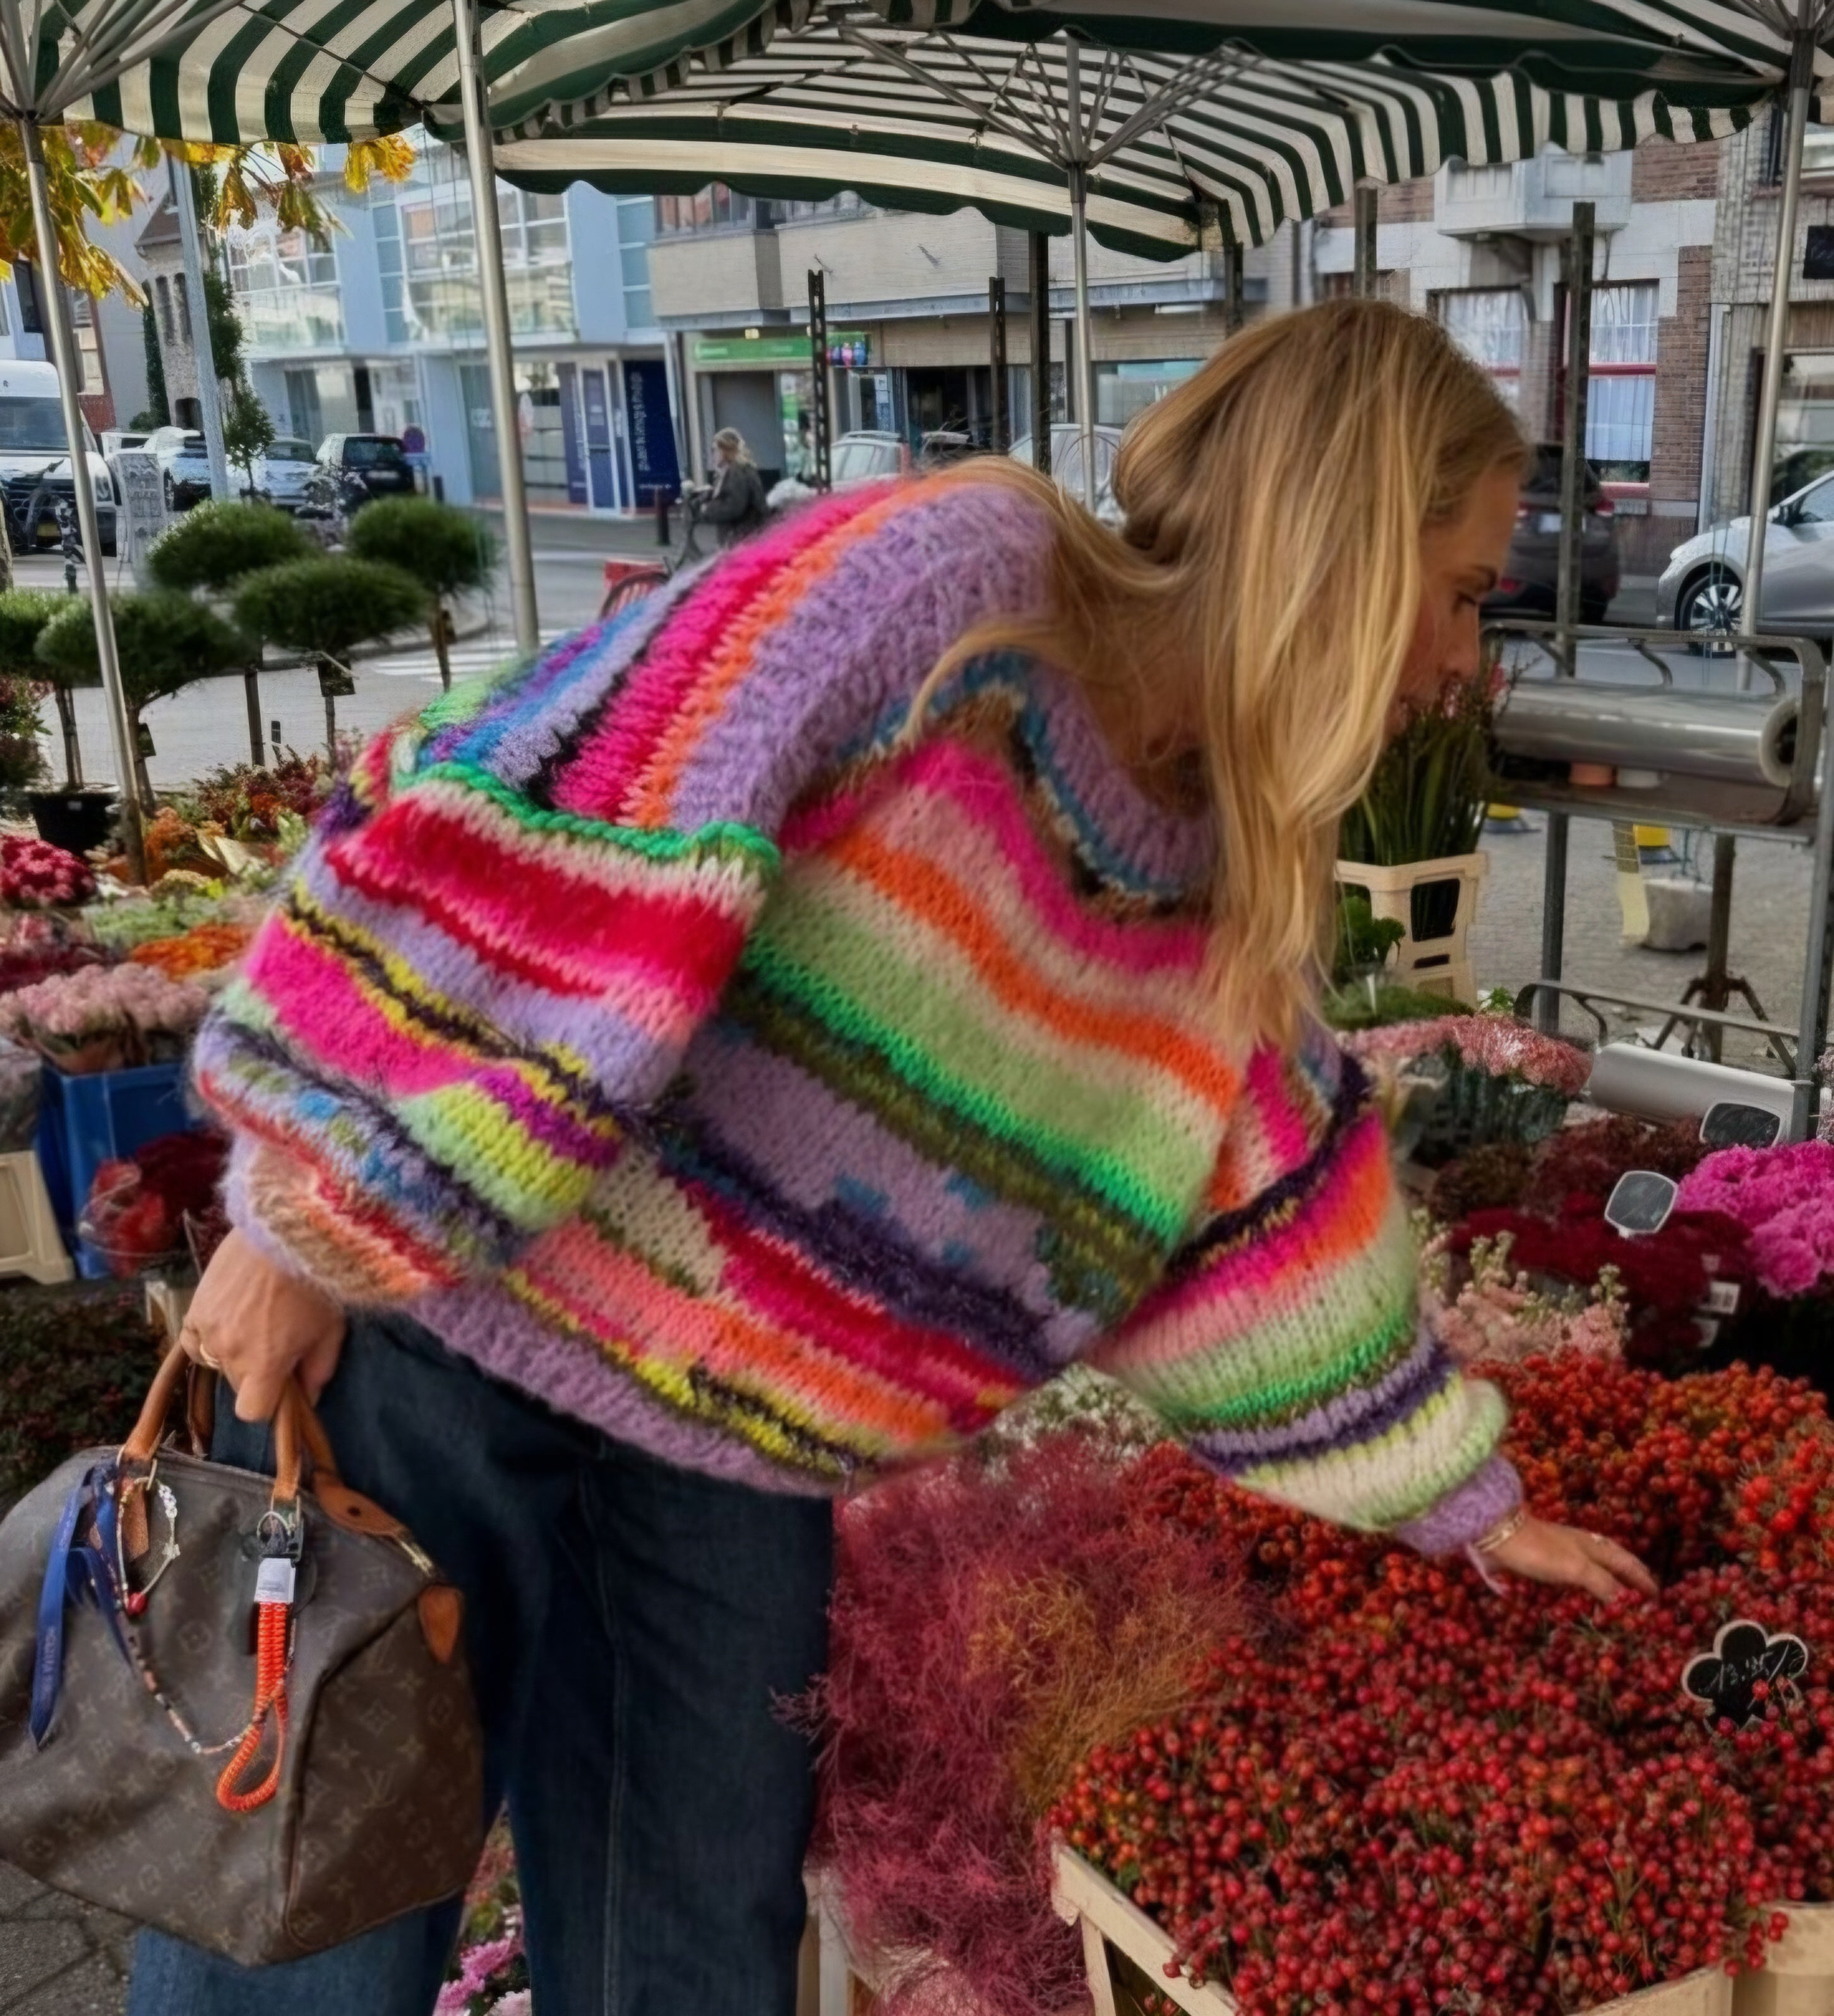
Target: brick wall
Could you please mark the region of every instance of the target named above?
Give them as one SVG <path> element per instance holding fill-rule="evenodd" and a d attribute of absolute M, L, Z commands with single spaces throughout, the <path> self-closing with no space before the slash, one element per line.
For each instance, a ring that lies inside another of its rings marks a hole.
<path fill-rule="evenodd" d="M 1397 184 L 1378 185 L 1377 224 L 1432 221 L 1434 214 L 1433 180 L 1429 177 Z M 1352 205 L 1347 203 L 1318 214 L 1314 221 L 1321 227 L 1354 229 L 1354 214 Z"/>
<path fill-rule="evenodd" d="M 1714 197 L 1719 190 L 1721 142 L 1680 143 L 1656 138 L 1642 143 L 1632 153 L 1631 200 L 1637 202 Z"/>

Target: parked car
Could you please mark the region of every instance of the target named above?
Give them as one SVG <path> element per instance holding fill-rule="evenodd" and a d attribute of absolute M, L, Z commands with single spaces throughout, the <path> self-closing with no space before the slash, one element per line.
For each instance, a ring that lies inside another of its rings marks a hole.
<path fill-rule="evenodd" d="M 112 461 L 113 457 L 124 449 L 136 449 L 143 447 L 149 437 L 148 430 L 129 430 L 117 429 L 104 431 L 99 437 L 100 450 L 105 458 Z"/>
<path fill-rule="evenodd" d="M 74 488 L 55 365 L 38 361 L 0 361 L 0 499 L 3 497 L 9 545 L 16 552 L 58 537 L 53 509 L 41 509 L 36 524 L 28 527 L 26 520 L 32 498 L 43 491 L 54 505 L 59 499 L 74 500 Z M 117 550 L 116 500 L 112 477 L 91 437 L 88 457 L 104 554 L 112 556 Z"/>
<path fill-rule="evenodd" d="M 904 473 L 912 465 L 908 448 L 902 435 L 887 430 L 856 430 L 840 434 L 832 444 L 829 461 L 831 488 L 840 491 Z"/>
<path fill-rule="evenodd" d="M 399 437 L 374 434 L 346 434 L 329 436 L 320 445 L 315 459 L 319 467 L 345 481 L 349 489 L 365 501 L 387 495 L 415 494 L 418 487 L 415 472 Z"/>
<path fill-rule="evenodd" d="M 1078 502 L 1084 501 L 1084 450 L 1081 428 L 1073 423 L 1056 423 L 1051 428 L 1051 476 L 1059 488 Z M 1096 516 L 1105 523 L 1118 525 L 1123 517 L 1113 496 L 1113 473 L 1123 430 L 1113 426 L 1099 425 L 1095 429 L 1096 463 Z M 1034 438 L 1029 433 L 1015 443 L 1009 452 L 1012 459 L 1030 466 L 1034 458 Z"/>
<path fill-rule="evenodd" d="M 169 510 L 182 510 L 210 496 L 212 486 L 207 445 L 203 433 L 170 425 L 153 431 L 141 445 L 156 456 L 161 467 L 166 502 Z"/>
<path fill-rule="evenodd" d="M 1827 474 L 1803 487 L 1772 509 L 1766 529 L 1760 627 L 1769 631 L 1834 636 L 1834 474 Z M 1742 616 L 1743 584 L 1751 522 L 1748 513 L 1716 526 L 1676 547 L 1656 586 L 1657 623 L 1699 632 L 1730 635 L 1737 630 Z"/>
<path fill-rule="evenodd" d="M 254 486 L 257 494 L 277 507 L 290 512 L 298 510 L 309 501 L 311 478 L 318 465 L 317 453 L 310 441 L 297 437 L 277 437 L 254 463 Z"/>
<path fill-rule="evenodd" d="M 1485 604 L 1486 614 L 1553 617 L 1557 612 L 1563 450 L 1559 444 L 1543 444 L 1534 449 L 1523 481 L 1516 525 L 1502 578 Z M 1614 505 L 1593 464 L 1588 463 L 1585 475 L 1580 558 L 1580 621 L 1590 624 L 1602 623 L 1620 589 L 1620 567 Z"/>

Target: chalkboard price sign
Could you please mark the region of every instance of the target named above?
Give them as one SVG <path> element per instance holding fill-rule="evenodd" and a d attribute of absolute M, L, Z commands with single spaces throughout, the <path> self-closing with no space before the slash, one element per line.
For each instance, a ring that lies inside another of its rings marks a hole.
<path fill-rule="evenodd" d="M 1808 1649 L 1800 1639 L 1788 1633 L 1771 1634 L 1753 1619 L 1739 1619 L 1724 1625 L 1717 1635 L 1713 1651 L 1692 1658 L 1683 1672 L 1681 1684 L 1685 1694 L 1710 1708 L 1713 1720 L 1728 1719 L 1739 1726 L 1763 1719 L 1767 1706 L 1806 1670 L 1809 1660 Z"/>

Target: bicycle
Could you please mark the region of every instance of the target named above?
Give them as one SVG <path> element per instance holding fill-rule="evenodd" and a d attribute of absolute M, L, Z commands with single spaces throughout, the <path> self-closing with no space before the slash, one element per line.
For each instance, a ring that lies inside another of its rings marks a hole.
<path fill-rule="evenodd" d="M 692 487 L 683 493 L 686 512 L 684 533 L 679 546 L 665 560 L 633 564 L 613 561 L 606 563 L 606 589 L 599 611 L 600 621 L 617 615 L 655 592 L 682 569 L 708 557 L 697 540 L 701 523 L 699 508 L 707 491 Z"/>
<path fill-rule="evenodd" d="M 370 496 L 361 477 L 344 470 L 320 465 L 307 481 L 305 502 L 295 517 L 329 550 L 342 546 L 351 518 Z"/>
<path fill-rule="evenodd" d="M 80 573 L 85 569 L 85 560 L 74 499 L 49 486 L 49 468 L 41 472 L 24 505 L 9 512 L 7 574 L 10 582 L 12 553 L 24 554 L 37 552 L 38 529 L 49 516 L 57 530 L 59 549 L 63 559 L 66 592 L 73 594 L 77 592 Z"/>

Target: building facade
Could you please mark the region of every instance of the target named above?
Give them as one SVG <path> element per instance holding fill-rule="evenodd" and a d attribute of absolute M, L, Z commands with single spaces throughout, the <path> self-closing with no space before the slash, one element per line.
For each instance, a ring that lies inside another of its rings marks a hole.
<path fill-rule="evenodd" d="M 317 193 L 340 228 L 322 243 L 268 217 L 223 234 L 223 264 L 243 325 L 248 376 L 280 433 L 316 445 L 332 433 L 373 432 L 420 438 L 438 491 L 455 503 L 494 499 L 501 484 L 483 341 L 481 296 L 469 185 L 460 156 L 417 135 L 413 175 L 355 195 L 343 185 L 341 149 L 322 149 Z M 610 513 L 647 508 L 653 488 L 678 486 L 680 473 L 663 336 L 653 323 L 646 261 L 654 200 L 624 201 L 581 187 L 553 196 L 498 186 L 498 215 L 515 344 L 520 445 L 530 502 L 538 506 Z M 165 251 L 157 218 L 141 237 L 175 419 L 196 381 L 174 232 L 168 309 Z"/>

